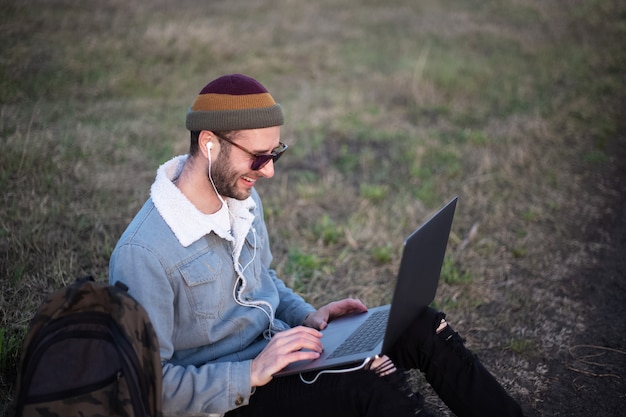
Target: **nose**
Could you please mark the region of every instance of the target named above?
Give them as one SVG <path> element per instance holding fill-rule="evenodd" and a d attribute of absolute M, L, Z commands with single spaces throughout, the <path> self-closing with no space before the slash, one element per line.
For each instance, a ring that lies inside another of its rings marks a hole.
<path fill-rule="evenodd" d="M 274 161 L 270 160 L 267 164 L 257 171 L 261 173 L 263 177 L 268 178 L 272 178 L 274 175 Z"/>

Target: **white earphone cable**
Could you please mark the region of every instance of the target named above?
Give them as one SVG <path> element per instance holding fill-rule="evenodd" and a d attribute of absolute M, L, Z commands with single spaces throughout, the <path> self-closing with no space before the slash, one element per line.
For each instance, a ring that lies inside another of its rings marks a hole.
<path fill-rule="evenodd" d="M 365 368 L 372 359 L 369 357 L 364 359 L 364 361 L 359 365 L 351 368 L 341 369 L 333 369 L 323 370 L 317 373 L 312 380 L 306 380 L 302 373 L 299 374 L 300 378 L 303 383 L 311 385 L 315 383 L 321 375 L 326 374 L 335 374 L 352 372 L 360 370 Z"/>
<path fill-rule="evenodd" d="M 232 254 L 234 263 L 236 261 L 237 271 L 239 278 L 233 287 L 233 291 L 232 295 L 234 300 L 239 306 L 255 308 L 261 310 L 267 317 L 269 321 L 269 327 L 263 333 L 264 337 L 269 340 L 275 331 L 274 326 L 273 309 L 271 305 L 265 301 L 251 302 L 246 302 L 241 299 L 241 295 L 245 287 L 245 282 L 243 278 L 243 273 L 254 261 L 256 257 L 257 238 L 254 226 L 252 226 L 251 229 L 254 237 L 253 252 L 252 257 L 248 263 L 243 267 L 235 258 L 235 253 Z M 232 218 L 236 217 L 230 210 L 227 203 L 224 200 L 218 191 L 211 174 L 212 164 L 211 153 L 210 151 L 212 147 L 207 144 L 207 148 L 209 167 L 208 177 L 213 188 L 218 198 L 226 208 Z M 237 292 L 237 283 L 241 281 L 242 285 Z M 267 307 L 270 311 L 268 312 L 263 306 Z"/>

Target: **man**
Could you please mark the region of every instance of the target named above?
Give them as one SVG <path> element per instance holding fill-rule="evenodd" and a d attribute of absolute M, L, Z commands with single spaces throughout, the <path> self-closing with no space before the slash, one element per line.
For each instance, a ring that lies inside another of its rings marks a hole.
<path fill-rule="evenodd" d="M 191 132 L 190 154 L 174 158 L 159 168 L 149 198 L 123 234 L 110 258 L 110 282 L 124 281 L 151 316 L 159 341 L 163 369 L 163 406 L 166 414 L 218 414 L 232 416 L 388 416 L 423 415 L 418 395 L 408 391 L 402 372 L 396 370 L 394 362 L 404 368 L 420 368 L 445 402 L 458 416 L 521 415 L 521 410 L 462 343 L 443 318 L 443 314 L 430 309 L 420 316 L 407 336 L 399 341 L 390 358 L 377 358 L 370 369 L 322 376 L 316 384 L 304 384 L 298 376 L 272 378 L 274 374 L 292 362 L 317 358 L 323 348 L 320 331 L 335 317 L 368 309 L 359 300 L 345 299 L 316 309 L 286 287 L 269 266 L 272 260 L 261 201 L 253 186 L 257 180 L 274 176 L 274 165 L 288 147 L 280 142 L 280 127 L 284 121 L 282 111 L 265 87 L 251 77 L 237 74 L 220 77 L 204 86 L 187 114 L 186 125 Z"/>

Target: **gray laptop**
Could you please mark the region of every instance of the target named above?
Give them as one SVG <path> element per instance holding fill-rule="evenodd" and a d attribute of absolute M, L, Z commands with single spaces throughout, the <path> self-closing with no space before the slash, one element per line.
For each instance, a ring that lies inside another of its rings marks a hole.
<path fill-rule="evenodd" d="M 457 201 L 456 196 L 412 233 L 405 242 L 395 289 L 391 304 L 368 309 L 368 312 L 348 315 L 331 321 L 323 333 L 324 352 L 318 359 L 292 363 L 274 376 L 280 376 L 343 367 L 356 364 L 374 356 L 387 353 L 416 317 L 434 300 L 443 263 Z"/>

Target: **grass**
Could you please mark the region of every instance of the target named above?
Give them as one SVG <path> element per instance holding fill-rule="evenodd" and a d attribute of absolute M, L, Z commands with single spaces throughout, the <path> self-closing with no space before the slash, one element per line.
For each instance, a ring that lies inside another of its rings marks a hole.
<path fill-rule="evenodd" d="M 15 364 L 20 360 L 21 349 L 22 343 L 25 333 L 21 331 L 15 331 L 15 329 L 5 328 L 0 328 L 0 371 L 3 375 L 14 372 Z"/>
<path fill-rule="evenodd" d="M 521 337 L 517 337 L 510 340 L 506 348 L 519 355 L 526 356 L 531 356 L 536 350 L 536 344 L 534 340 L 526 338 Z"/>
<path fill-rule="evenodd" d="M 515 378 L 521 371 L 514 357 L 530 352 L 548 352 L 558 342 L 529 334 L 518 340 L 511 328 L 531 314 L 541 315 L 551 302 L 528 295 L 533 283 L 543 285 L 545 270 L 572 247 L 581 212 L 564 210 L 569 195 L 588 196 L 586 186 L 615 163 L 611 150 L 624 145 L 623 90 L 626 55 L 619 40 L 624 38 L 626 11 L 623 4 L 612 0 L 584 1 L 561 8 L 555 2 L 517 1 L 358 1 L 279 2 L 238 0 L 220 3 L 183 0 L 175 4 L 141 1 L 92 3 L 0 0 L 0 191 L 1 352 L 0 407 L 8 416 L 20 343 L 29 320 L 45 294 L 87 273 L 106 280 L 108 259 L 118 237 L 147 196 L 157 165 L 188 148 L 183 115 L 203 84 L 224 73 L 243 72 L 261 80 L 283 106 L 287 119 L 282 140 L 290 145 L 289 155 L 280 160 L 275 179 L 260 183 L 278 274 L 316 305 L 350 295 L 372 305 L 388 301 L 403 238 L 453 194 L 460 198 L 436 303 L 463 328 L 496 327 L 495 336 L 512 342 L 491 354 L 499 376 L 515 382 L 507 387 L 531 408 L 542 395 L 533 376 Z M 495 345 L 485 336 L 473 340 L 477 351 Z M 586 218 L 600 217 L 600 207 L 585 210 Z M 494 314 L 478 314 L 487 306 Z"/>

